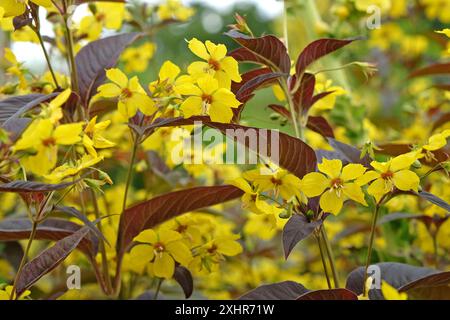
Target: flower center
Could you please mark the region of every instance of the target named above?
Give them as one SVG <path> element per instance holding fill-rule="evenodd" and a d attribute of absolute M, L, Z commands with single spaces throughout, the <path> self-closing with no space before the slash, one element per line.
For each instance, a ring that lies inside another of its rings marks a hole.
<path fill-rule="evenodd" d="M 121 96 L 124 98 L 130 98 L 134 95 L 133 94 L 131 90 L 127 88 L 123 88 L 121 92 Z"/>
<path fill-rule="evenodd" d="M 212 69 L 216 71 L 220 70 L 220 63 L 217 61 L 213 59 L 209 59 L 208 63 Z"/>
<path fill-rule="evenodd" d="M 217 247 L 214 243 L 207 251 L 209 251 L 207 252 L 211 254 L 215 253 L 218 248 Z"/>
<path fill-rule="evenodd" d="M 56 140 L 52 137 L 48 137 L 50 138 L 47 138 L 43 140 L 42 139 L 42 144 L 47 147 L 49 146 L 53 146 L 56 145 Z"/>
<path fill-rule="evenodd" d="M 331 187 L 332 188 L 337 189 L 342 187 L 343 186 L 343 182 L 340 178 L 336 178 L 330 181 L 332 182 L 330 183 Z"/>
<path fill-rule="evenodd" d="M 381 174 L 382 179 L 387 180 L 389 180 L 393 178 L 394 174 L 393 172 L 389 171 L 385 172 Z"/>
<path fill-rule="evenodd" d="M 96 20 L 99 22 L 103 21 L 106 17 L 104 13 L 100 13 L 96 15 Z"/>
<path fill-rule="evenodd" d="M 176 231 L 182 234 L 183 233 L 187 230 L 188 226 L 186 225 L 184 225 L 180 224 L 177 228 L 177 230 Z"/>
<path fill-rule="evenodd" d="M 203 94 L 202 96 L 202 100 L 207 104 L 211 104 L 213 102 L 213 98 L 212 96 L 207 94 Z"/>
<path fill-rule="evenodd" d="M 164 244 L 160 243 L 160 242 L 156 243 L 155 243 L 153 247 L 154 247 L 154 248 L 157 253 L 161 253 L 161 252 L 165 251 L 165 247 Z"/>
<path fill-rule="evenodd" d="M 278 186 L 282 185 L 282 180 L 278 179 L 274 177 L 271 178 L 271 183 L 274 185 Z"/>

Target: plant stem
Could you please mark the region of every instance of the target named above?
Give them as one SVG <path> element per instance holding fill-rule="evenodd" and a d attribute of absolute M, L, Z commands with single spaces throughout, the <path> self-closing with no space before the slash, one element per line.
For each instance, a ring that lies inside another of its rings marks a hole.
<path fill-rule="evenodd" d="M 366 284 L 368 276 L 368 270 L 371 260 L 373 245 L 378 217 L 379 213 L 380 205 L 379 203 L 375 205 L 375 210 L 373 216 L 371 228 L 370 238 L 369 243 L 367 256 L 366 261 L 364 274 L 363 289 L 363 295 L 365 296 L 367 295 L 366 288 Z"/>
<path fill-rule="evenodd" d="M 162 283 L 164 279 L 162 278 L 160 278 L 158 282 L 155 294 L 153 299 L 156 300 L 157 300 L 161 287 Z"/>
<path fill-rule="evenodd" d="M 322 262 L 324 270 L 324 273 L 326 277 L 327 284 L 329 289 L 332 289 L 331 282 L 329 276 L 325 259 L 323 252 L 324 252 L 323 249 L 324 251 L 321 241 L 321 237 L 319 233 L 316 237 Z"/>
<path fill-rule="evenodd" d="M 106 284 L 106 291 L 108 292 L 104 292 L 108 295 L 111 294 L 112 288 L 111 279 L 109 275 L 109 268 L 106 251 L 105 243 L 104 241 L 100 241 L 99 246 L 101 257 L 103 276 L 105 280 Z M 95 192 L 91 188 L 90 192 L 91 192 L 92 201 L 96 218 L 97 219 L 99 220 L 98 223 L 98 228 L 99 230 L 103 235 L 102 224 L 100 220 L 100 215 L 98 204 Z"/>
<path fill-rule="evenodd" d="M 40 32 L 38 28 L 37 28 L 34 30 L 39 40 L 39 42 L 43 51 L 47 64 L 48 67 L 52 77 L 56 89 L 59 89 L 60 87 L 57 80 L 55 73 L 51 64 L 50 59 Z"/>
<path fill-rule="evenodd" d="M 436 269 L 439 269 L 439 261 L 438 246 L 437 235 L 435 232 L 432 237 L 433 241 L 434 255 L 434 260 Z"/>
<path fill-rule="evenodd" d="M 133 171 L 133 166 L 135 161 L 138 145 L 138 137 L 136 137 L 133 141 L 133 147 L 129 165 L 128 169 L 126 182 L 124 194 L 122 209 L 122 212 L 124 212 L 126 208 L 128 193 L 131 182 Z"/>
<path fill-rule="evenodd" d="M 11 293 L 10 300 L 14 300 L 18 298 L 16 291 L 17 283 L 21 276 L 23 268 L 28 258 L 29 253 L 33 240 L 34 240 L 39 222 L 33 220 L 32 224 L 32 228 L 24 254 L 21 260 L 16 276 L 14 280 L 13 287 Z"/>
<path fill-rule="evenodd" d="M 283 30 L 284 36 L 283 34 L 284 40 L 284 42 L 288 52 L 289 54 L 289 45 L 288 34 L 288 30 L 287 5 L 287 0 L 283 0 Z"/>
<path fill-rule="evenodd" d="M 331 245 L 328 239 L 324 224 L 322 225 L 320 229 L 321 235 L 324 241 L 327 253 L 330 266 L 330 267 L 332 271 L 335 288 L 339 288 L 340 287 L 339 283 L 339 279 L 336 266 L 335 265 L 335 261 L 334 256 Z"/>
<path fill-rule="evenodd" d="M 280 83 L 285 95 L 288 102 L 289 108 L 291 115 L 292 121 L 294 128 L 296 137 L 303 140 L 302 131 L 299 127 L 297 121 L 298 120 L 296 114 L 294 102 L 293 103 L 292 97 L 288 88 L 287 82 L 287 78 L 284 77 L 280 82 Z"/>

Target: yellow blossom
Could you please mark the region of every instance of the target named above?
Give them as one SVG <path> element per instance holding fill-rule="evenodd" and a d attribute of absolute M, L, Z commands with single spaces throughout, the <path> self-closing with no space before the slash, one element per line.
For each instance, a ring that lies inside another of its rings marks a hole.
<path fill-rule="evenodd" d="M 369 194 L 373 195 L 378 203 L 385 194 L 386 194 L 394 190 L 395 187 L 403 191 L 408 191 L 412 190 L 417 192 L 418 190 L 420 180 L 416 173 L 410 170 L 409 169 L 419 156 L 416 152 L 411 152 L 396 157 L 386 162 L 371 161 L 371 166 L 376 170 L 367 172 L 364 176 L 358 179 L 358 183 L 365 184 L 373 180 L 374 180 L 367 189 Z"/>
<path fill-rule="evenodd" d="M 9 286 L 11 285 L 7 286 L 3 289 L 0 289 L 0 300 L 10 300 L 10 299 L 12 292 L 13 286 Z M 32 293 L 28 290 L 27 289 L 24 293 L 23 292 L 19 298 L 19 300 L 22 300 L 29 296 Z"/>
<path fill-rule="evenodd" d="M 242 80 L 240 75 L 237 61 L 233 57 L 227 56 L 227 48 L 222 44 L 217 45 L 207 40 L 204 44 L 196 38 L 194 38 L 189 41 L 189 49 L 200 58 L 207 62 L 196 61 L 189 65 L 188 70 L 189 74 L 196 78 L 202 77 L 206 74 L 209 74 L 215 77 L 219 81 L 219 87 L 230 88 L 231 80 L 235 82 L 239 82 Z"/>
<path fill-rule="evenodd" d="M 388 283 L 386 281 L 382 280 L 382 284 L 381 289 L 383 295 L 386 300 L 406 300 L 409 298 L 408 297 L 407 293 L 401 292 L 400 292 Z"/>
<path fill-rule="evenodd" d="M 143 72 L 147 69 L 149 61 L 153 56 L 156 51 L 156 44 L 148 42 L 136 47 L 127 48 L 122 55 L 122 59 L 125 64 L 125 72 Z"/>
<path fill-rule="evenodd" d="M 4 17 L 12 17 L 22 15 L 25 11 L 27 3 L 28 5 L 28 0 L 2 0 L 2 2 L 0 5 L 4 10 Z M 32 2 L 37 5 L 45 7 L 49 7 L 53 5 L 52 4 L 51 0 L 29 0 Z"/>
<path fill-rule="evenodd" d="M 360 164 L 349 164 L 342 168 L 342 161 L 337 159 L 332 160 L 324 159 L 322 163 L 318 164 L 318 170 L 323 173 L 313 172 L 304 176 L 302 180 L 302 190 L 307 197 L 313 197 L 320 196 L 320 207 L 325 211 L 336 215 L 340 212 L 346 197 L 363 205 L 367 206 L 361 186 L 354 182 L 365 173 L 366 168 Z"/>
<path fill-rule="evenodd" d="M 233 113 L 232 108 L 237 108 L 241 103 L 236 99 L 234 94 L 229 90 L 225 88 L 219 88 L 219 84 L 217 80 L 210 76 L 205 76 L 197 80 L 197 85 L 186 83 L 179 86 L 177 90 L 180 94 L 190 96 L 181 104 L 180 108 L 186 118 L 196 115 L 209 115 L 212 121 L 225 123 L 229 123 L 233 117 Z"/>
<path fill-rule="evenodd" d="M 98 89 L 100 95 L 107 98 L 118 98 L 118 110 L 124 117 L 129 118 L 133 117 L 137 112 L 138 108 L 144 115 L 152 115 L 157 110 L 153 101 L 146 93 L 140 84 L 138 78 L 135 76 L 129 80 L 125 74 L 118 69 L 109 69 L 106 73 L 107 78 L 113 82 L 101 85 Z"/>
<path fill-rule="evenodd" d="M 193 258 L 190 250 L 182 240 L 182 236 L 177 232 L 170 230 L 162 230 L 158 233 L 151 229 L 140 233 L 134 240 L 140 243 L 133 248 L 130 253 L 132 263 L 141 267 L 142 267 L 151 262 L 154 275 L 161 278 L 170 279 L 173 275 L 175 268 L 175 261 L 180 263 L 182 265 L 187 266 Z"/>
<path fill-rule="evenodd" d="M 186 21 L 194 14 L 194 10 L 191 8 L 183 6 L 179 0 L 166 0 L 166 2 L 160 5 L 158 8 L 157 14 L 161 20 L 166 20 L 173 19 L 181 21 Z"/>
<path fill-rule="evenodd" d="M 115 144 L 107 139 L 101 133 L 110 125 L 111 121 L 109 120 L 104 121 L 97 123 L 97 115 L 91 119 L 87 125 L 84 130 L 83 140 L 83 144 L 86 149 L 91 156 L 96 157 L 97 155 L 96 149 L 110 148 L 115 146 Z"/>

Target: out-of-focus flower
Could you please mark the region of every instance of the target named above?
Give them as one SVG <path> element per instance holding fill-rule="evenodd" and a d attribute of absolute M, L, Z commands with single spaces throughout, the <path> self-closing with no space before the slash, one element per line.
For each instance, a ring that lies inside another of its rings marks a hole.
<path fill-rule="evenodd" d="M 166 0 L 166 2 L 160 5 L 159 5 L 157 13 L 161 20 L 166 20 L 173 19 L 181 21 L 186 21 L 195 13 L 194 9 L 187 7 L 183 6 L 183 4 L 178 0 Z"/>
<path fill-rule="evenodd" d="M 12 294 L 13 286 L 7 286 L 3 289 L 0 289 L 0 300 L 10 300 L 11 294 Z M 23 292 L 19 298 L 19 300 L 22 300 L 28 297 L 31 293 L 28 289 L 24 293 Z"/>
<path fill-rule="evenodd" d="M 103 28 L 114 30 L 119 30 L 121 27 L 126 13 L 125 9 L 125 5 L 122 3 L 109 3 L 96 3 L 95 8 L 95 13 L 92 15 L 85 16 L 80 22 L 79 30 L 77 31 L 80 35 L 87 34 L 87 39 L 92 41 L 97 40 L 100 36 Z"/>
<path fill-rule="evenodd" d="M 28 0 L 6 0 L 2 0 L 2 2 L 0 5 L 4 10 L 4 17 L 12 17 L 21 15 L 25 12 L 26 8 L 27 3 L 28 5 Z M 50 7 L 53 5 L 52 4 L 51 0 L 29 0 L 30 1 L 37 5 L 45 7 Z"/>
<path fill-rule="evenodd" d="M 108 98 L 118 98 L 118 110 L 124 117 L 129 118 L 133 117 L 137 112 L 138 108 L 144 115 L 152 115 L 157 110 L 153 101 L 146 93 L 140 84 L 137 76 L 133 77 L 129 80 L 125 74 L 120 69 L 109 69 L 106 73 L 107 78 L 113 82 L 102 85 L 98 88 L 99 95 Z"/>
<path fill-rule="evenodd" d="M 28 71 L 21 65 L 23 64 L 19 63 L 14 54 L 9 48 L 5 48 L 4 55 L 5 58 L 9 64 L 9 65 L 6 71 L 8 74 L 16 76 L 19 80 L 19 87 L 22 89 L 26 89 L 28 85 L 25 77 L 25 73 Z"/>
<path fill-rule="evenodd" d="M 156 44 L 148 42 L 137 47 L 133 47 L 126 49 L 122 55 L 122 59 L 125 64 L 125 72 L 142 72 L 146 70 L 148 66 L 149 61 L 153 56 L 156 51 Z"/>
<path fill-rule="evenodd" d="M 430 19 L 437 19 L 444 23 L 450 23 L 450 2 L 446 0 L 420 0 L 420 4 L 424 6 L 425 8 L 425 12 L 426 16 Z"/>
<path fill-rule="evenodd" d="M 404 292 L 400 292 L 388 283 L 386 281 L 382 280 L 382 284 L 381 289 L 383 295 L 386 300 L 406 300 L 408 299 L 408 295 Z"/>

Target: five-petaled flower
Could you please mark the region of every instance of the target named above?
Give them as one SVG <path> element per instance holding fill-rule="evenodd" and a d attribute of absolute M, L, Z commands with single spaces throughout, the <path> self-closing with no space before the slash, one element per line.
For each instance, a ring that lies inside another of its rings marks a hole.
<path fill-rule="evenodd" d="M 360 164 L 348 164 L 342 168 L 342 161 L 337 159 L 332 160 L 324 159 L 322 163 L 318 164 L 318 170 L 323 173 L 315 172 L 309 173 L 302 178 L 302 190 L 307 197 L 313 197 L 320 196 L 320 207 L 325 211 L 336 215 L 341 211 L 344 201 L 348 198 L 364 205 L 367 206 L 364 195 L 360 185 L 354 181 L 365 174 L 366 168 Z"/>
<path fill-rule="evenodd" d="M 118 98 L 118 110 L 124 117 L 129 118 L 133 117 L 137 112 L 138 108 L 144 115 L 152 115 L 157 109 L 154 102 L 147 94 L 140 84 L 138 79 L 136 76 L 129 79 L 120 69 L 108 69 L 106 73 L 107 78 L 113 82 L 101 85 L 98 89 L 100 95 L 107 98 Z"/>

